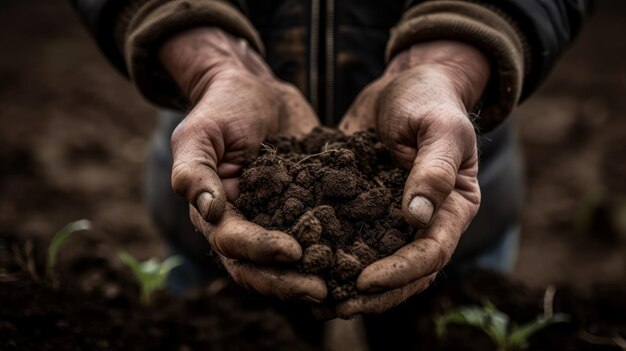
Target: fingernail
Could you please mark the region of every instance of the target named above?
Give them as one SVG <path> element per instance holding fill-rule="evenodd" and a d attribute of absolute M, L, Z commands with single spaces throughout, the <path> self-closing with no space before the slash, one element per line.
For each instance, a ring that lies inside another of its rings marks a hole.
<path fill-rule="evenodd" d="M 431 201 L 426 198 L 422 196 L 415 196 L 410 202 L 408 208 L 409 212 L 413 217 L 416 221 L 423 225 L 429 224 L 433 215 L 434 207 Z"/>
<path fill-rule="evenodd" d="M 299 257 L 293 257 L 293 256 L 281 251 L 274 256 L 274 261 L 278 262 L 289 263 L 299 259 Z"/>
<path fill-rule="evenodd" d="M 318 304 L 321 303 L 321 300 L 316 299 L 308 295 L 303 295 L 305 296 L 300 297 L 301 300 L 305 302 Z"/>
<path fill-rule="evenodd" d="M 368 286 L 365 286 L 362 290 L 362 292 L 366 293 L 370 293 L 370 294 L 374 293 L 378 293 L 383 291 L 386 289 L 384 289 L 378 285 L 372 284 Z"/>
<path fill-rule="evenodd" d="M 212 194 L 208 192 L 203 192 L 197 197 L 196 202 L 197 207 L 200 212 L 200 213 L 205 220 L 208 219 L 209 214 L 214 198 Z"/>

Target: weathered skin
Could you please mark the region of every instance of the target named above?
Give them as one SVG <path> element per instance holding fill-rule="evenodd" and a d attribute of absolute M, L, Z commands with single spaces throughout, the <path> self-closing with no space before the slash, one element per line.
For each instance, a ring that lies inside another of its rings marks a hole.
<path fill-rule="evenodd" d="M 480 191 L 477 178 L 478 160 L 475 131 L 467 113 L 480 97 L 489 78 L 489 65 L 487 60 L 478 50 L 461 43 L 441 41 L 416 45 L 395 57 L 382 76 L 363 90 L 346 114 L 340 128 L 348 133 L 371 127 L 375 127 L 380 137 L 404 166 L 411 170 L 405 186 L 402 204 L 403 215 L 409 224 L 421 229 L 413 242 L 401 248 L 393 255 L 373 263 L 364 269 L 357 281 L 357 289 L 364 294 L 338 305 L 334 313 L 345 319 L 360 313 L 380 313 L 404 301 L 411 296 L 427 288 L 441 269 L 448 263 L 462 234 L 478 211 L 480 200 Z M 332 311 L 318 311 L 328 317 L 333 317 Z"/>
<path fill-rule="evenodd" d="M 172 182 L 174 189 L 190 201 L 192 221 L 221 256 L 227 270 L 238 283 L 256 291 L 282 298 L 321 301 L 327 296 L 327 289 L 322 279 L 272 267 L 272 263 L 298 261 L 303 253 L 297 241 L 285 233 L 266 230 L 245 220 L 227 202 L 236 199 L 241 163 L 245 156 L 255 154 L 266 136 L 279 132 L 301 136 L 319 123 L 310 106 L 295 88 L 275 78 L 259 56 L 242 41 L 236 39 L 217 29 L 201 28 L 185 32 L 169 40 L 160 50 L 161 62 L 195 107 L 171 136 L 174 160 Z M 403 215 L 410 224 L 421 229 L 413 242 L 398 250 L 394 255 L 371 264 L 358 276 L 357 287 L 362 294 L 329 310 L 316 310 L 321 318 L 348 318 L 357 314 L 383 312 L 428 287 L 438 273 L 448 262 L 462 234 L 478 210 L 480 199 L 477 177 L 478 161 L 475 132 L 467 113 L 481 96 L 489 77 L 489 62 L 479 51 L 465 44 L 441 41 L 416 45 L 396 56 L 380 78 L 365 88 L 348 111 L 340 127 L 349 134 L 373 126 L 401 163 L 411 171 L 403 195 Z"/>
<path fill-rule="evenodd" d="M 238 182 L 242 161 L 247 157 L 256 154 L 262 142 L 269 134 L 282 133 L 298 136 L 308 132 L 319 123 L 313 111 L 302 95 L 293 86 L 277 80 L 256 52 L 250 49 L 244 39 L 237 39 L 218 29 L 210 28 L 198 28 L 183 33 L 167 41 L 159 52 L 161 62 L 194 107 L 173 133 L 172 138 L 173 165 L 172 174 L 172 187 L 189 201 L 192 221 L 219 254 L 228 272 L 239 284 L 262 293 L 286 299 L 301 299 L 309 302 L 323 300 L 328 292 L 324 282 L 318 278 L 300 274 L 294 271 L 269 268 L 274 263 L 298 261 L 303 251 L 297 241 L 285 233 L 266 230 L 242 218 L 226 200 L 234 201 L 238 195 Z"/>

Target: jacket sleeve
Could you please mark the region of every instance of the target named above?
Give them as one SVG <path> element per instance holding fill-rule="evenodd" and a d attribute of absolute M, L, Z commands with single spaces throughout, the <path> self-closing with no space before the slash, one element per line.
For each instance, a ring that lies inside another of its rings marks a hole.
<path fill-rule="evenodd" d="M 508 116 L 516 105 L 531 94 L 547 76 L 560 55 L 577 34 L 591 10 L 591 0 L 429 0 L 425 1 L 409 0 L 404 15 L 397 25 L 392 29 L 387 48 L 388 58 L 416 43 L 432 40 L 459 40 L 475 46 L 484 52 L 492 64 L 492 77 L 481 100 L 480 115 L 477 120 L 478 125 L 484 132 L 492 129 Z"/>
<path fill-rule="evenodd" d="M 170 37 L 184 30 L 199 26 L 211 26 L 218 27 L 236 36 L 244 39 L 258 52 L 263 53 L 264 48 L 258 33 L 244 14 L 246 8 L 238 1 L 210 0 L 71 0 L 72 5 L 106 57 L 121 73 L 126 74 L 146 99 L 160 106 L 176 109 L 188 109 L 188 101 L 180 92 L 177 86 L 160 65 L 157 58 L 157 52 L 162 43 Z"/>

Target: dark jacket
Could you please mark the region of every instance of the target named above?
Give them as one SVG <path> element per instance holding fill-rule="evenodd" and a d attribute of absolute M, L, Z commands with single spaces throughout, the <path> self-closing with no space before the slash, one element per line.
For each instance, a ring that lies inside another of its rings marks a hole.
<path fill-rule="evenodd" d="M 435 22 L 432 26 L 441 27 L 424 36 L 423 24 L 427 18 L 443 13 L 487 22 L 485 14 L 474 15 L 466 7 L 475 4 L 504 19 L 513 29 L 522 48 L 524 64 L 518 84 L 522 87 L 510 97 L 494 96 L 495 104 L 507 104 L 502 113 L 508 113 L 517 102 L 530 94 L 549 73 L 556 60 L 578 32 L 590 9 L 589 0 L 482 0 L 478 1 L 354 0 L 232 0 L 228 1 L 212 0 L 71 0 L 104 53 L 121 72 L 128 73 L 130 64 L 128 40 L 142 23 L 131 24 L 133 17 L 142 17 L 145 23 L 159 8 L 168 4 L 177 11 L 170 10 L 160 27 L 168 27 L 156 35 L 161 39 L 187 27 L 202 25 L 218 25 L 234 33 L 248 38 L 257 49 L 265 48 L 266 60 L 279 77 L 298 86 L 309 99 L 326 125 L 336 124 L 353 99 L 364 86 L 381 74 L 385 66 L 385 51 L 397 51 L 415 42 L 436 39 L 454 39 L 466 41 L 479 46 L 492 58 L 496 50 L 480 42 L 475 33 L 455 33 L 451 27 L 460 24 L 459 20 Z M 230 20 L 215 20 L 221 14 L 206 15 L 216 3 L 227 3 L 251 22 L 253 29 L 238 25 L 234 14 Z M 388 47 L 391 28 L 410 21 L 417 22 L 418 33 L 395 34 L 396 39 L 403 36 L 407 38 L 393 48 Z M 435 4 L 447 4 L 443 8 L 427 10 L 411 18 L 405 16 L 410 9 Z M 157 100 L 141 86 L 149 83 L 136 82 L 144 94 L 155 103 L 168 106 L 179 105 Z M 179 9 L 186 7 L 192 12 L 205 13 L 194 16 L 181 16 Z M 490 24 L 487 29 L 506 32 L 500 24 Z M 493 125 L 485 126 L 490 129 L 505 116 L 496 116 Z M 261 39 L 260 43 L 253 39 L 256 30 Z"/>
<path fill-rule="evenodd" d="M 481 116 L 477 123 L 483 131 L 491 130 L 501 123 L 519 101 L 531 94 L 550 71 L 557 59 L 577 33 L 590 10 L 589 2 L 584 0 L 490 0 L 470 1 L 452 0 L 418 1 L 394 0 L 231 0 L 72 0 L 74 5 L 106 56 L 123 73 L 129 76 L 147 99 L 161 106 L 184 110 L 186 102 L 155 60 L 154 51 L 167 37 L 190 27 L 201 25 L 217 26 L 245 39 L 257 50 L 265 55 L 266 60 L 278 77 L 297 86 L 308 98 L 325 124 L 336 125 L 360 89 L 383 73 L 387 59 L 413 44 L 428 40 L 447 39 L 463 41 L 478 47 L 489 57 L 494 68 L 486 93 L 482 97 Z M 519 223 L 522 194 L 520 165 L 513 136 L 511 122 L 479 139 L 481 162 L 479 178 L 483 195 L 481 209 L 457 248 L 457 258 L 470 257 L 496 243 L 499 236 Z"/>

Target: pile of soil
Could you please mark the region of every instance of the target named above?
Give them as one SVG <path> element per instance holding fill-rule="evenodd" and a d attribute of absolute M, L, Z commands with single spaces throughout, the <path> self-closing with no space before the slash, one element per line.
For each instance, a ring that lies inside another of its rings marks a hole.
<path fill-rule="evenodd" d="M 412 240 L 415 231 L 404 221 L 401 211 L 401 199 L 407 173 L 394 162 L 389 151 L 376 137 L 372 131 L 363 131 L 348 137 L 333 129 L 318 127 L 301 139 L 285 136 L 274 136 L 268 139 L 260 157 L 245 167 L 240 183 L 240 196 L 236 203 L 237 208 L 250 220 L 268 229 L 279 230 L 289 233 L 300 242 L 304 250 L 303 256 L 297 267 L 300 272 L 319 275 L 326 280 L 333 299 L 339 301 L 356 295 L 355 280 L 364 267 L 379 259 L 388 256 Z"/>

